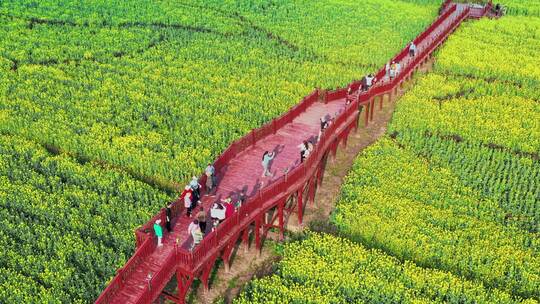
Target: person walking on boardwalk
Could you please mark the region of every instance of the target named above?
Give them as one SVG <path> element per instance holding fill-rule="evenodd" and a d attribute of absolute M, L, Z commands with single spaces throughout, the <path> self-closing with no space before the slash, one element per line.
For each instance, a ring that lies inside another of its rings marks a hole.
<path fill-rule="evenodd" d="M 210 211 L 210 215 L 213 222 L 213 231 L 217 226 L 217 225 L 225 219 L 225 211 L 226 211 L 222 204 L 218 202 L 215 202 L 212 207 Z"/>
<path fill-rule="evenodd" d="M 197 177 L 193 176 L 191 181 L 189 185 L 193 191 L 193 195 L 192 200 L 196 203 L 199 201 L 200 197 L 200 190 L 202 187 L 199 183 Z"/>
<path fill-rule="evenodd" d="M 361 82 L 361 91 L 365 92 L 366 90 L 367 92 L 367 75 L 366 75 L 362 77 Z"/>
<path fill-rule="evenodd" d="M 191 217 L 191 214 L 193 205 L 192 196 L 191 192 L 187 192 L 184 196 L 184 206 L 186 209 L 186 213 L 187 217 Z"/>
<path fill-rule="evenodd" d="M 321 131 L 323 131 L 329 126 L 329 122 L 326 117 L 326 115 L 325 115 L 320 118 L 320 127 Z"/>
<path fill-rule="evenodd" d="M 211 195 L 211 192 L 215 186 L 215 168 L 209 163 L 205 170 L 205 174 L 207 177 L 205 185 L 206 187 L 206 195 Z"/>
<path fill-rule="evenodd" d="M 309 153 L 308 145 L 307 141 L 304 141 L 300 146 L 300 161 L 302 164 L 307 157 L 308 157 Z"/>
<path fill-rule="evenodd" d="M 410 57 L 414 57 L 416 52 L 416 44 L 415 46 L 414 41 L 412 41 L 409 46 L 409 55 Z"/>
<path fill-rule="evenodd" d="M 401 66 L 400 62 L 396 62 L 396 77 L 398 76 L 401 71 Z"/>
<path fill-rule="evenodd" d="M 197 213 L 196 217 L 198 221 L 201 232 L 202 232 L 204 236 L 206 232 L 206 213 L 203 207 L 201 207 L 201 210 Z"/>
<path fill-rule="evenodd" d="M 235 208 L 231 198 L 230 197 L 222 201 L 225 208 L 225 219 L 226 219 L 233 216 L 235 211 Z"/>
<path fill-rule="evenodd" d="M 193 192 L 192 188 L 188 185 L 186 185 L 181 195 L 180 194 L 180 199 L 184 204 L 184 208 L 185 206 L 187 216 L 189 217 L 191 216 L 191 212 L 193 208 L 194 203 L 193 198 Z"/>
<path fill-rule="evenodd" d="M 386 63 L 385 68 L 385 75 L 389 77 L 390 78 L 391 63 L 390 61 Z"/>
<path fill-rule="evenodd" d="M 161 247 L 162 246 L 162 242 L 163 232 L 161 225 L 161 220 L 159 219 L 157 220 L 156 220 L 153 226 L 154 231 L 158 240 L 157 247 Z"/>
<path fill-rule="evenodd" d="M 307 143 L 308 152 L 311 154 L 313 152 L 314 148 L 314 146 L 312 142 L 310 141 L 312 140 L 308 140 Z"/>
<path fill-rule="evenodd" d="M 172 211 L 171 210 L 172 204 L 169 204 L 166 208 L 166 228 L 169 233 L 170 233 L 172 229 L 171 226 Z"/>
<path fill-rule="evenodd" d="M 320 130 L 317 139 L 318 142 L 321 139 L 323 131 L 329 126 L 329 123 L 326 117 L 326 115 L 325 115 L 320 118 Z"/>
<path fill-rule="evenodd" d="M 201 230 L 201 227 L 199 227 L 199 224 L 196 219 L 195 221 L 194 219 L 193 223 L 189 224 L 192 229 L 190 229 L 188 228 L 190 234 L 193 239 L 193 243 L 191 243 L 191 247 L 190 250 L 193 251 L 193 250 L 196 246 L 200 244 L 204 236 Z"/>
<path fill-rule="evenodd" d="M 392 63 L 390 67 L 390 71 L 389 75 L 391 80 L 396 77 L 396 75 L 397 65 L 395 61 L 392 61 Z"/>
<path fill-rule="evenodd" d="M 192 233 L 194 229 L 199 227 L 199 223 L 197 219 L 195 219 L 189 224 L 188 229 L 188 233 L 192 234 Z"/>
<path fill-rule="evenodd" d="M 276 153 L 272 152 L 265 151 L 262 158 L 262 162 L 263 170 L 262 177 L 271 176 L 272 176 L 271 172 L 269 171 L 269 167 L 270 161 L 274 159 Z"/>
<path fill-rule="evenodd" d="M 373 82 L 375 79 L 373 75 L 372 74 L 368 74 L 366 77 L 366 91 L 372 86 Z"/>

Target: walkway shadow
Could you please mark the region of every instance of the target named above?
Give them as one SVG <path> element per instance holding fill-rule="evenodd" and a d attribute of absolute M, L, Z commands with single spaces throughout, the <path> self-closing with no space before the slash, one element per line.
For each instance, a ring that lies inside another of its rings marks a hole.
<path fill-rule="evenodd" d="M 260 178 L 257 178 L 256 182 L 255 180 L 255 184 L 250 194 L 249 193 L 249 197 L 256 195 L 261 188 L 261 182 Z M 245 186 L 246 190 L 247 192 L 247 186 Z"/>
<path fill-rule="evenodd" d="M 274 161 L 278 156 L 285 148 L 285 145 L 279 144 L 277 145 L 276 145 L 272 151 L 274 153 L 274 157 L 269 163 L 268 165 L 268 169 L 271 173 L 272 171 L 272 166 Z M 275 173 L 274 174 L 275 176 Z"/>
<path fill-rule="evenodd" d="M 311 136 L 306 140 L 312 143 L 314 146 L 317 142 L 318 138 L 316 135 L 313 135 Z"/>

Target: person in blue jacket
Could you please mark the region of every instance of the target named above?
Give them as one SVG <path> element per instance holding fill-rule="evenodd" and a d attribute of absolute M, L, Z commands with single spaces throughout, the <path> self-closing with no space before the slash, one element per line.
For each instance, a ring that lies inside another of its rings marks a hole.
<path fill-rule="evenodd" d="M 262 162 L 263 170 L 262 177 L 271 176 L 272 176 L 271 172 L 269 170 L 269 164 L 271 160 L 275 157 L 275 153 L 273 152 L 271 152 L 265 151 L 263 155 Z"/>

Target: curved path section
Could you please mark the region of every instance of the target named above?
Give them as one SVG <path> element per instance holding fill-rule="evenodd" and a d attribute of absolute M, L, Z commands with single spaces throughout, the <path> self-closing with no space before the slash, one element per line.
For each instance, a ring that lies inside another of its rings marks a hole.
<path fill-rule="evenodd" d="M 381 107 L 384 94 L 392 95 L 403 82 L 409 79 L 413 74 L 467 17 L 484 16 L 490 7 L 472 8 L 468 5 L 445 1 L 441 10 L 441 15 L 422 33 L 414 40 L 418 48 L 416 56 L 409 57 L 407 46 L 392 59 L 401 63 L 401 70 L 395 79 L 390 79 L 383 68 L 377 73 L 375 85 L 366 92 L 359 92 L 360 82 L 351 83 L 348 87 L 329 92 L 316 90 L 283 115 L 233 143 L 214 163 L 217 172 L 218 184 L 216 195 L 203 197 L 202 204 L 207 211 L 214 201 L 227 197 L 235 199 L 243 192 L 247 198 L 240 208 L 213 231 L 208 230 L 203 240 L 193 251 L 189 250 L 192 240 L 187 231 L 191 219 L 187 217 L 182 202 L 172 202 L 173 229 L 170 233 L 164 232 L 163 247 L 156 247 L 156 239 L 152 232 L 152 226 L 156 219 L 165 219 L 164 209 L 136 232 L 137 250 L 127 263 L 121 268 L 95 303 L 153 303 L 162 293 L 169 299 L 182 304 L 194 279 L 198 277 L 207 289 L 210 274 L 216 260 L 221 257 L 227 269 L 234 249 L 241 244 L 253 247 L 259 250 L 269 229 L 277 228 L 283 237 L 285 219 L 295 213 L 301 225 L 305 203 L 313 200 L 317 186 L 322 182 L 322 176 L 328 156 L 334 155 L 340 142 L 346 144 L 349 133 L 357 128 L 360 115 L 365 115 L 365 124 L 372 120 L 378 99 Z M 271 167 L 272 177 L 261 177 L 262 170 L 261 161 L 262 154 L 267 150 L 277 152 Z M 306 139 L 316 140 L 315 149 L 304 162 L 300 163 L 299 145 Z M 164 292 L 164 288 L 175 274 L 179 292 L 175 296 Z M 316 142 L 320 128 L 319 119 L 324 116 L 330 116 L 333 121 Z M 349 86 L 353 91 L 352 96 L 346 93 Z M 201 185 L 206 181 L 204 174 L 200 179 Z"/>

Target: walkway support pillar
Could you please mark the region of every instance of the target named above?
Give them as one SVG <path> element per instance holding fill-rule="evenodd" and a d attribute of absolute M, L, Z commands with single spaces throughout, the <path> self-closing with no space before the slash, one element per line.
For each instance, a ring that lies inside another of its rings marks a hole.
<path fill-rule="evenodd" d="M 279 238 L 281 242 L 284 238 L 284 207 L 286 200 L 285 198 L 278 203 L 278 216 L 280 234 Z"/>
<path fill-rule="evenodd" d="M 326 158 L 326 156 L 324 156 L 320 163 L 319 162 L 318 168 L 319 166 L 317 176 L 318 181 L 318 185 L 321 185 L 323 180 L 324 166 L 324 162 Z"/>
<path fill-rule="evenodd" d="M 297 192 L 297 196 L 298 220 L 298 224 L 301 225 L 302 225 L 303 217 L 303 192 L 304 188 L 302 186 Z"/>
<path fill-rule="evenodd" d="M 365 109 L 365 127 L 367 127 L 369 122 L 370 105 L 369 101 L 364 107 Z"/>
<path fill-rule="evenodd" d="M 194 279 L 194 276 L 181 272 L 183 271 L 177 270 L 176 274 L 177 278 L 178 300 L 177 304 L 184 304 L 186 296 L 191 286 Z"/>
<path fill-rule="evenodd" d="M 255 225 L 255 237 L 256 249 L 260 254 L 261 244 L 262 246 L 261 237 L 261 233 L 262 219 L 260 216 L 256 218 Z"/>
<path fill-rule="evenodd" d="M 218 255 L 214 254 L 206 263 L 203 267 L 200 279 L 203 284 L 204 288 L 205 293 L 209 290 L 209 278 Z"/>
<path fill-rule="evenodd" d="M 375 102 L 375 98 L 377 97 L 373 97 L 370 101 L 370 121 L 373 121 L 374 114 Z"/>
<path fill-rule="evenodd" d="M 311 202 L 313 206 L 315 201 L 315 196 L 316 180 L 317 180 L 316 176 L 313 176 L 311 179 L 309 189 L 309 199 Z"/>
<path fill-rule="evenodd" d="M 249 238 L 250 226 L 249 226 L 243 231 L 242 236 L 242 242 L 244 246 L 244 250 L 246 253 L 249 249 Z"/>

